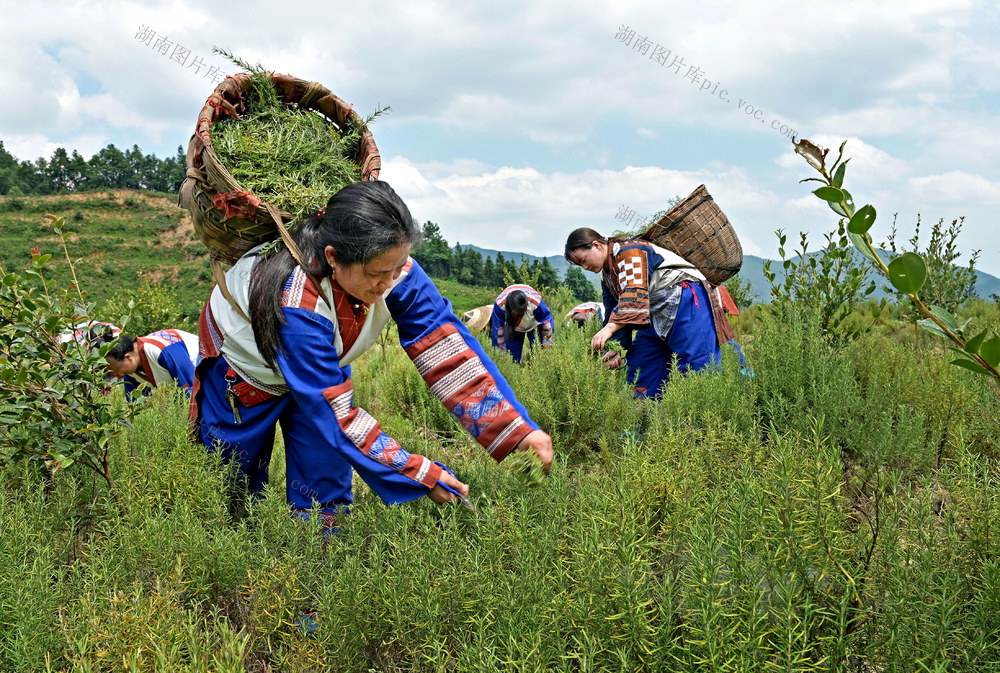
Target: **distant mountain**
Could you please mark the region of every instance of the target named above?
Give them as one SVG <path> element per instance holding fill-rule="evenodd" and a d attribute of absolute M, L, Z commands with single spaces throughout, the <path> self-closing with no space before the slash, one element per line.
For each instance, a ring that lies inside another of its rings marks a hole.
<path fill-rule="evenodd" d="M 743 266 L 738 275 L 749 282 L 757 300 L 767 302 L 770 298 L 770 288 L 763 271 L 764 258 L 751 255 L 744 255 Z M 981 298 L 988 299 L 993 293 L 1000 294 L 1000 278 L 978 270 L 976 289 Z M 531 263 L 535 260 L 542 261 L 542 257 L 514 251 L 500 251 L 508 261 L 519 264 L 523 256 Z M 554 255 L 546 258 L 563 278 L 568 264 L 562 255 Z M 889 281 L 876 277 L 874 271 L 870 271 L 868 275 L 876 281 L 878 288 L 874 295 L 876 299 L 887 295 L 881 288 Z M 495 258 L 498 251 L 471 245 L 465 245 L 461 247 L 474 249 L 485 257 Z M 600 279 L 598 275 L 584 272 L 596 287 L 600 288 Z M 781 260 L 771 260 L 772 271 L 781 272 Z M 883 251 L 882 258 L 888 260 L 888 255 Z"/>

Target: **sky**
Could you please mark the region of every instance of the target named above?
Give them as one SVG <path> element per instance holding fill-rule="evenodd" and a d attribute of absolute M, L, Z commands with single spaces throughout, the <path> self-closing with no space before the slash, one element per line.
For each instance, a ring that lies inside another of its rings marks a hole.
<path fill-rule="evenodd" d="M 419 221 L 436 221 L 448 241 L 540 255 L 561 254 L 568 232 L 583 225 L 608 233 L 645 218 L 704 183 L 730 219 L 747 254 L 777 258 L 777 228 L 794 240 L 806 231 L 815 250 L 838 217 L 809 192 L 817 184 L 798 181 L 816 175 L 792 149 L 792 134 L 836 151 L 844 139 L 849 160 L 845 184 L 859 205 L 869 202 L 879 211 L 872 238 L 883 242 L 892 230 L 894 213 L 900 242 L 911 237 L 920 215 L 924 244 L 932 224 L 964 217 L 960 262 L 979 249 L 978 269 L 1000 276 L 1000 237 L 994 232 L 1000 198 L 1000 8 L 996 2 L 925 0 L 874 2 L 802 3 L 785 0 L 676 2 L 513 1 L 475 4 L 453 0 L 363 3 L 192 2 L 38 1 L 28 4 L 1 0 L 0 141 L 19 159 L 47 158 L 59 145 L 88 157 L 109 143 L 166 157 L 186 145 L 215 79 L 238 69 L 211 50 L 218 46 L 269 69 L 320 82 L 365 115 L 386 104 L 392 109 L 371 126 L 384 163 L 381 178 L 397 189 Z"/>

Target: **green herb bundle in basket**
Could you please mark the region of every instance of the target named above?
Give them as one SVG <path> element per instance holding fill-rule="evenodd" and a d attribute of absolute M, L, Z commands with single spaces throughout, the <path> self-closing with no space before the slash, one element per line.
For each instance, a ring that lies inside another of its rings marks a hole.
<path fill-rule="evenodd" d="M 290 242 L 285 225 L 324 207 L 331 195 L 349 183 L 377 179 L 381 166 L 379 152 L 366 122 L 346 103 L 321 84 L 254 68 L 224 52 L 219 52 L 250 71 L 225 78 L 209 97 L 198 118 L 196 130 L 190 140 L 187 155 L 187 175 L 180 189 L 179 204 L 191 212 L 195 231 L 209 249 L 217 281 L 221 275 L 220 262 L 233 263 L 253 247 L 280 237 Z"/>

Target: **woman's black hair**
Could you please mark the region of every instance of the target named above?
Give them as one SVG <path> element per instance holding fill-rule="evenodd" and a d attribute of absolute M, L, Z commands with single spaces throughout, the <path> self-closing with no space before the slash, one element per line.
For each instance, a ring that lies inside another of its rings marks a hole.
<path fill-rule="evenodd" d="M 135 345 L 135 341 L 127 335 L 123 333 L 118 336 L 116 343 L 106 352 L 105 357 L 117 362 L 123 361 L 125 356 L 133 351 Z"/>
<path fill-rule="evenodd" d="M 588 228 L 578 228 L 569 234 L 564 250 L 564 257 L 569 263 L 576 264 L 574 256 L 578 251 L 589 249 L 595 240 L 607 245 L 612 245 L 616 243 L 623 243 L 629 240 L 618 236 L 604 237 L 594 229 Z"/>
<path fill-rule="evenodd" d="M 526 312 L 529 303 L 526 293 L 520 290 L 514 290 L 508 294 L 504 305 L 505 321 L 508 330 L 513 331 L 520 322 Z"/>
<path fill-rule="evenodd" d="M 364 264 L 390 249 L 403 244 L 416 244 L 420 231 L 404 202 L 386 182 L 370 181 L 347 185 L 331 197 L 323 214 L 310 216 L 295 226 L 291 234 L 301 253 L 303 269 L 313 277 L 322 278 L 333 272 L 324 253 L 326 246 L 333 246 L 339 263 L 345 265 Z M 279 329 L 285 322 L 281 308 L 284 285 L 297 264 L 287 247 L 280 245 L 276 249 L 259 257 L 252 270 L 249 292 L 249 314 L 257 347 L 266 362 L 274 368 L 280 345 Z"/>

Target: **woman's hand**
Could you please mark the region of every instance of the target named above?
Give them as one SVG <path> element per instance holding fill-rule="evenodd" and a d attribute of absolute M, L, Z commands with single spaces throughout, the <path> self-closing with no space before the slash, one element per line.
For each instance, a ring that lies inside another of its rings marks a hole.
<path fill-rule="evenodd" d="M 593 350 L 598 351 L 603 349 L 608 341 L 617 331 L 617 325 L 609 322 L 609 323 L 596 333 L 592 339 L 591 346 Z"/>
<path fill-rule="evenodd" d="M 440 504 L 456 499 L 457 496 L 444 488 L 441 484 L 445 484 L 461 493 L 467 497 L 469 493 L 469 486 L 460 481 L 446 471 L 442 471 L 437 483 L 431 490 L 428 495 L 435 503 Z"/>
<path fill-rule="evenodd" d="M 544 473 L 548 475 L 554 454 L 552 440 L 550 436 L 541 430 L 535 430 L 526 436 L 518 445 L 517 450 L 532 451 L 542 461 Z"/>
<path fill-rule="evenodd" d="M 613 370 L 619 368 L 622 363 L 622 359 L 621 354 L 613 350 L 609 350 L 602 356 L 601 361 L 606 362 L 609 368 Z"/>

